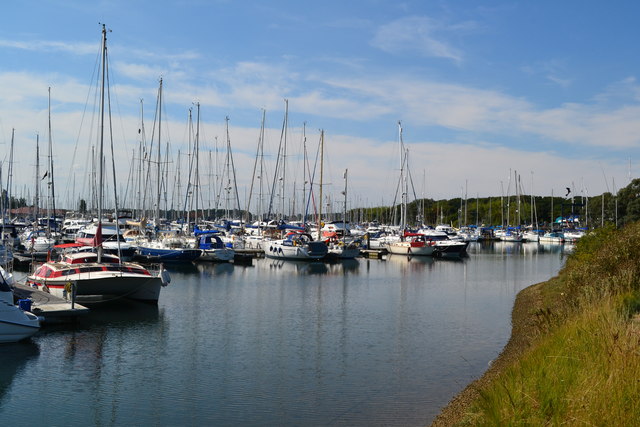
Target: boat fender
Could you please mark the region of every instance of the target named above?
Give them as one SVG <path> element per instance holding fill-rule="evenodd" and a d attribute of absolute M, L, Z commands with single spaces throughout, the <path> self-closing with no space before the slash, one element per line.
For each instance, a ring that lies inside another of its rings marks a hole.
<path fill-rule="evenodd" d="M 162 265 L 161 267 L 160 276 L 162 283 L 163 286 L 167 286 L 171 281 L 171 278 L 169 273 L 167 270 L 166 271 Z"/>

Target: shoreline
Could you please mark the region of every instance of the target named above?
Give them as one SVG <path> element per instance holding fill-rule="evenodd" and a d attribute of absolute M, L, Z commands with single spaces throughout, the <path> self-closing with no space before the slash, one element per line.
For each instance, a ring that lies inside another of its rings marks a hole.
<path fill-rule="evenodd" d="M 511 317 L 512 328 L 509 340 L 501 352 L 483 375 L 469 384 L 460 392 L 444 407 L 430 425 L 434 427 L 452 426 L 462 422 L 469 408 L 479 396 L 479 390 L 485 387 L 505 369 L 511 365 L 531 344 L 531 338 L 537 334 L 536 319 L 531 308 L 539 306 L 540 298 L 540 288 L 549 282 L 548 281 L 529 286 L 518 293 L 514 302 Z"/>

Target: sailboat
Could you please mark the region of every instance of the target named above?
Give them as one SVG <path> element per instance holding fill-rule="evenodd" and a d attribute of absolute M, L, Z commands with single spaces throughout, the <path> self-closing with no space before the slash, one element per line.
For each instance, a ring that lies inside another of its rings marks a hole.
<path fill-rule="evenodd" d="M 55 245 L 56 239 L 51 235 L 50 218 L 46 218 L 47 227 L 42 227 L 37 219 L 31 226 L 26 228 L 20 235 L 20 242 L 27 252 L 35 258 L 45 259 L 47 252 Z M 35 210 L 35 217 L 38 218 L 39 213 L 40 195 L 39 197 L 40 181 L 49 175 L 48 169 L 44 177 L 40 177 L 39 156 L 39 134 L 36 137 L 36 165 L 35 170 L 36 174 L 35 178 L 36 182 L 34 206 Z"/>
<path fill-rule="evenodd" d="M 403 233 L 400 240 L 389 242 L 387 248 L 388 252 L 392 254 L 403 255 L 419 255 L 426 256 L 433 255 L 434 249 L 434 244 L 422 234 L 418 233 L 411 233 L 406 230 L 407 224 L 407 208 L 408 186 L 408 150 L 405 150 L 402 135 L 402 127 L 401 122 L 398 122 L 399 136 L 399 141 L 401 156 L 401 169 L 399 185 L 402 185 L 401 222 L 400 230 Z"/>
<path fill-rule="evenodd" d="M 136 263 L 124 262 L 117 256 L 103 253 L 102 240 L 102 224 L 103 182 L 104 178 L 103 161 L 99 161 L 99 171 L 97 227 L 93 243 L 95 250 L 83 250 L 63 253 L 61 259 L 49 261 L 37 267 L 35 271 L 27 277 L 27 284 L 62 298 L 88 302 L 105 299 L 128 298 L 157 304 L 161 287 L 171 282 L 168 273 L 161 267 L 153 272 Z M 102 24 L 102 43 L 101 47 L 102 61 L 100 108 L 100 132 L 99 159 L 103 159 L 105 102 L 105 87 L 107 67 L 106 26 Z"/>
<path fill-rule="evenodd" d="M 137 253 L 136 257 L 145 261 L 158 262 L 192 262 L 201 256 L 202 251 L 195 247 L 195 239 L 191 238 L 187 239 L 182 233 L 177 230 L 159 230 L 161 224 L 160 213 L 161 196 L 162 192 L 161 188 L 162 184 L 161 173 L 161 154 L 162 102 L 163 80 L 160 78 L 158 92 L 158 102 L 157 106 L 158 116 L 157 172 L 157 187 L 155 211 L 155 224 L 157 230 L 153 239 L 139 239 L 137 242 Z"/>
<path fill-rule="evenodd" d="M 327 239 L 328 253 L 327 258 L 346 259 L 352 259 L 356 257 L 360 254 L 360 248 L 359 241 L 356 241 L 353 237 L 349 236 L 350 232 L 347 224 L 346 215 L 347 193 L 347 184 L 348 170 L 345 170 L 344 176 L 345 186 L 343 193 L 344 199 L 343 218 L 342 223 L 338 222 L 327 224 L 322 228 L 323 233 L 323 237 Z"/>
<path fill-rule="evenodd" d="M 328 248 L 326 243 L 320 239 L 314 240 L 311 234 L 307 233 L 304 228 L 283 224 L 277 228 L 290 229 L 283 239 L 269 240 L 263 240 L 261 243 L 262 250 L 265 252 L 265 256 L 269 258 L 295 260 L 316 260 L 324 258 L 328 252 Z M 320 144 L 320 149 L 322 153 L 324 141 L 324 131 L 321 131 Z M 320 185 L 320 200 L 322 200 L 322 185 Z M 321 176 L 320 181 L 322 181 L 322 156 L 321 159 Z M 321 208 L 318 219 L 322 216 Z M 318 235 L 320 232 L 320 227 L 318 227 Z"/>

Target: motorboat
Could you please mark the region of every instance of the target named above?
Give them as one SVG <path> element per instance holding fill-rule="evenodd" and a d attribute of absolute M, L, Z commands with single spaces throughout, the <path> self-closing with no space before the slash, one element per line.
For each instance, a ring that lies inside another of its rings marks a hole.
<path fill-rule="evenodd" d="M 584 230 L 578 229 L 565 229 L 563 232 L 564 238 L 566 242 L 575 242 L 581 238 L 586 234 Z"/>
<path fill-rule="evenodd" d="M 393 243 L 401 241 L 400 235 L 389 233 L 383 230 L 379 230 L 377 231 L 367 232 L 364 237 L 365 245 L 367 249 L 376 250 L 387 250 L 388 246 Z"/>
<path fill-rule="evenodd" d="M 43 229 L 27 229 L 20 236 L 20 240 L 26 251 L 37 253 L 47 252 L 49 250 L 55 245 L 57 240 L 53 233 Z"/>
<path fill-rule="evenodd" d="M 556 231 L 548 231 L 546 232 L 540 236 L 539 240 L 540 242 L 549 243 L 564 243 L 565 239 L 564 235 L 562 232 Z"/>
<path fill-rule="evenodd" d="M 5 343 L 16 342 L 28 338 L 37 332 L 40 327 L 40 322 L 39 318 L 28 310 L 24 310 L 14 304 L 14 297 L 11 285 L 14 278 L 2 268 L 0 271 L 0 343 Z"/>
<path fill-rule="evenodd" d="M 75 295 L 79 302 L 88 303 L 98 300 L 113 299 L 124 297 L 145 302 L 157 303 L 161 288 L 170 282 L 170 278 L 167 272 L 161 266 L 155 270 L 148 269 L 139 264 L 131 262 L 122 262 L 117 256 L 109 254 L 99 254 L 95 252 L 82 251 L 62 253 L 60 260 L 46 262 L 36 268 L 34 272 L 27 277 L 27 284 L 36 287 L 40 290 L 71 301 Z"/>
<path fill-rule="evenodd" d="M 537 230 L 526 230 L 522 235 L 522 240 L 528 242 L 539 242 L 540 238 L 540 232 Z"/>
<path fill-rule="evenodd" d="M 510 228 L 506 230 L 500 235 L 499 240 L 507 242 L 522 242 L 523 238 L 522 234 L 516 230 Z"/>
<path fill-rule="evenodd" d="M 117 223 L 107 222 L 101 222 L 99 228 L 97 223 L 86 224 L 78 229 L 76 233 L 76 242 L 87 246 L 95 246 L 97 239 L 100 239 L 104 253 L 115 255 L 126 261 L 132 260 L 136 252 L 137 247 L 129 242 L 126 241 Z"/>
<path fill-rule="evenodd" d="M 68 218 L 64 220 L 62 227 L 62 240 L 68 243 L 75 242 L 77 235 L 78 231 L 92 222 L 88 219 L 80 218 Z"/>
<path fill-rule="evenodd" d="M 360 239 L 346 238 L 339 239 L 335 238 L 331 238 L 326 241 L 328 249 L 327 258 L 334 259 L 353 259 L 360 255 Z"/>
<path fill-rule="evenodd" d="M 195 260 L 200 261 L 223 262 L 228 262 L 233 260 L 235 256 L 235 250 L 226 246 L 216 231 L 204 231 L 197 231 L 196 236 L 198 247 L 201 251 L 200 256 Z"/>
<path fill-rule="evenodd" d="M 433 246 L 433 256 L 438 257 L 461 257 L 466 255 L 469 242 L 457 239 L 458 238 L 452 239 L 450 235 L 444 231 L 442 231 L 426 228 L 428 229 L 420 229 L 418 232 L 426 237 Z"/>
<path fill-rule="evenodd" d="M 202 250 L 191 246 L 184 239 L 178 238 L 166 238 L 168 239 L 155 240 L 137 243 L 137 258 L 157 262 L 192 262 L 199 258 L 202 254 Z"/>

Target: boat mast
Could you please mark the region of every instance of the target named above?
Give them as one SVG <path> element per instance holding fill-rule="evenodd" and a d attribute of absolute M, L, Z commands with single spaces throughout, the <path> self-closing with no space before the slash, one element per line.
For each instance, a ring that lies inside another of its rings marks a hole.
<path fill-rule="evenodd" d="M 11 220 L 11 206 L 13 175 L 13 160 L 14 142 L 14 138 L 15 130 L 13 127 L 12 131 L 12 135 L 10 149 L 8 172 L 7 187 L 8 191 L 8 200 L 9 206 L 8 204 L 9 217 Z"/>
<path fill-rule="evenodd" d="M 34 211 L 36 222 L 39 215 L 39 198 L 40 178 L 39 173 L 40 175 L 39 160 L 39 133 L 36 136 L 36 177 L 35 175 L 36 183 L 35 194 L 34 207 Z"/>
<path fill-rule="evenodd" d="M 160 221 L 160 213 L 161 191 L 161 170 L 160 166 L 161 162 L 161 127 L 162 105 L 162 94 L 163 80 L 161 77 L 159 81 L 158 102 L 158 141 L 157 168 L 157 195 L 155 211 L 155 222 L 159 227 Z"/>
<path fill-rule="evenodd" d="M 197 109 L 195 141 L 194 143 L 195 177 L 195 203 L 194 222 L 197 226 L 198 220 L 198 204 L 200 183 L 199 176 L 199 138 L 200 116 L 200 104 L 198 101 L 196 104 Z"/>
<path fill-rule="evenodd" d="M 288 99 L 285 99 L 285 116 L 283 129 L 284 135 L 283 155 L 281 187 L 281 217 L 284 222 L 285 216 L 285 186 L 286 168 L 287 146 L 288 120 Z"/>
<path fill-rule="evenodd" d="M 322 232 L 321 233 L 322 225 L 322 217 L 323 195 L 323 161 L 324 139 L 324 130 L 321 130 L 320 141 L 320 173 L 319 196 L 319 203 L 318 226 L 318 240 L 321 240 Z"/>
<path fill-rule="evenodd" d="M 103 205 L 103 176 L 104 172 L 103 167 L 103 159 L 104 155 L 103 151 L 104 137 L 105 94 L 105 81 L 106 63 L 107 49 L 106 45 L 107 37 L 107 33 L 105 24 L 102 24 L 102 54 L 101 85 L 100 98 L 101 102 L 100 109 L 100 134 L 98 160 L 98 175 L 99 179 L 98 188 L 98 198 L 97 202 L 98 210 L 98 222 L 96 236 L 96 240 L 98 245 L 97 250 L 97 262 L 100 263 L 102 258 L 102 246 L 100 241 L 98 241 L 98 237 L 101 232 L 102 215 Z"/>
<path fill-rule="evenodd" d="M 343 193 L 344 197 L 343 218 L 343 225 L 344 229 L 342 238 L 343 242 L 343 244 L 346 238 L 347 227 L 346 223 L 347 219 L 347 191 L 348 173 L 348 169 L 345 169 L 344 176 L 345 185 Z"/>
<path fill-rule="evenodd" d="M 55 202 L 55 191 L 53 169 L 52 135 L 51 118 L 51 89 L 49 86 L 48 91 L 48 134 L 49 156 L 49 180 L 48 182 L 50 190 L 51 204 L 53 210 L 53 214 L 54 220 L 56 215 Z M 50 233 L 50 223 L 47 227 Z M 50 217 L 46 221 L 50 222 Z"/>

